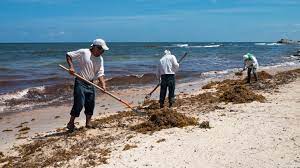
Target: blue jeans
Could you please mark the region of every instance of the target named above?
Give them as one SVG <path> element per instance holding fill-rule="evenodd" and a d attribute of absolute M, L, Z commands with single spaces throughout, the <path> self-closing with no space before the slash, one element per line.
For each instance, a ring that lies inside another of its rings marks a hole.
<path fill-rule="evenodd" d="M 93 113 L 95 105 L 95 91 L 94 86 L 87 83 L 77 78 L 75 78 L 74 91 L 74 102 L 70 115 L 72 116 L 79 117 L 80 113 L 84 106 L 85 110 L 85 114 L 88 115 L 93 115 Z"/>

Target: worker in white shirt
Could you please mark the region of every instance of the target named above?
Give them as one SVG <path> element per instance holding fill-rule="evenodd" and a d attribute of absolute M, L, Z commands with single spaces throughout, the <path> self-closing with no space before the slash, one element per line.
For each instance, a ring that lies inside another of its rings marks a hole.
<path fill-rule="evenodd" d="M 168 50 L 165 50 L 164 52 L 165 54 L 160 60 L 158 67 L 157 74 L 158 79 L 159 77 L 160 83 L 160 97 L 159 101 L 160 105 L 160 108 L 163 108 L 166 95 L 167 91 L 167 87 L 168 88 L 169 94 L 168 98 L 169 100 L 169 108 L 170 106 L 171 108 L 175 101 L 175 72 L 178 70 L 179 66 L 179 65 L 175 56 L 171 54 L 172 53 Z"/>
<path fill-rule="evenodd" d="M 253 74 L 256 82 L 257 80 L 258 82 L 258 79 L 256 71 L 257 70 L 259 65 L 258 66 L 258 62 L 256 58 L 253 54 L 247 53 L 247 54 L 243 56 L 244 60 L 244 66 L 243 71 L 247 69 L 248 70 L 247 73 L 248 77 L 247 75 L 247 83 L 250 83 L 251 77 L 251 71 Z"/>
<path fill-rule="evenodd" d="M 73 59 L 76 59 L 78 62 L 78 71 L 79 75 L 88 80 L 92 82 L 98 78 L 100 84 L 101 84 L 103 89 L 106 90 L 106 86 L 104 78 L 104 73 L 103 58 L 101 55 L 105 52 L 103 51 L 109 50 L 104 40 L 100 39 L 95 39 L 90 48 L 76 50 L 76 51 L 67 52 L 66 56 L 66 60 L 70 67 L 69 71 L 71 75 L 76 72 L 73 63 Z M 71 117 L 67 127 L 70 131 L 74 131 L 75 127 L 74 122 L 75 118 L 79 116 L 82 109 L 85 108 L 86 122 L 86 128 L 91 128 L 91 117 L 92 117 L 95 105 L 95 91 L 94 86 L 78 78 L 75 78 L 74 91 L 74 101 L 72 109 L 70 113 Z"/>

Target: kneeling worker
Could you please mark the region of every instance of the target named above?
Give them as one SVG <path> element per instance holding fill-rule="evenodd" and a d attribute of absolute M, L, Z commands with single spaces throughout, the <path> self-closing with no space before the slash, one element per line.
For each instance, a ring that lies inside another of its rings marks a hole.
<path fill-rule="evenodd" d="M 175 89 L 175 72 L 178 70 L 179 66 L 179 65 L 175 56 L 171 54 L 172 53 L 168 50 L 165 50 L 165 55 L 161 58 L 158 66 L 157 75 L 160 81 L 160 97 L 159 101 L 160 105 L 160 108 L 163 108 L 167 90 L 168 87 L 169 93 L 169 97 L 168 95 L 169 101 L 169 108 L 170 106 L 171 108 L 175 101 L 175 93 L 174 95 Z"/>

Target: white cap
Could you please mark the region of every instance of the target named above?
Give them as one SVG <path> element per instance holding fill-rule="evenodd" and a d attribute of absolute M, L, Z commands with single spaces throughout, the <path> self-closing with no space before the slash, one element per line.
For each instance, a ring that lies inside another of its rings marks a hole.
<path fill-rule="evenodd" d="M 105 50 L 109 50 L 108 46 L 107 46 L 105 41 L 102 39 L 95 39 L 92 44 L 91 46 L 100 46 Z"/>

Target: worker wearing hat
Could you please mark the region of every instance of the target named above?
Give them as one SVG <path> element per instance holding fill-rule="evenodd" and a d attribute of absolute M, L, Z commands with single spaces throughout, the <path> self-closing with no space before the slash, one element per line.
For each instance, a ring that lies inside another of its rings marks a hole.
<path fill-rule="evenodd" d="M 73 59 L 76 59 L 78 62 L 78 68 L 76 72 L 81 76 L 87 80 L 92 82 L 97 79 L 98 79 L 103 89 L 106 90 L 106 86 L 104 78 L 104 67 L 102 54 L 109 49 L 103 39 L 95 39 L 89 48 L 81 49 L 75 51 L 67 52 L 66 56 L 66 60 L 70 68 L 69 70 L 70 74 L 75 73 L 75 69 L 73 63 Z M 79 117 L 81 110 L 85 107 L 86 123 L 86 127 L 91 129 L 91 120 L 93 113 L 95 105 L 95 91 L 94 86 L 78 78 L 75 78 L 74 91 L 74 101 L 72 109 L 70 113 L 71 117 L 67 127 L 70 131 L 74 131 L 75 127 L 74 122 L 76 117 Z"/>
<path fill-rule="evenodd" d="M 160 97 L 159 101 L 160 105 L 160 108 L 163 108 L 166 95 L 168 88 L 169 93 L 168 97 L 169 101 L 169 107 L 173 107 L 172 106 L 175 102 L 175 74 L 179 67 L 179 63 L 178 63 L 176 58 L 174 55 L 173 56 L 169 50 L 166 50 L 164 51 L 165 55 L 160 59 L 157 70 L 157 74 L 156 74 L 160 82 Z"/>
<path fill-rule="evenodd" d="M 250 83 L 251 77 L 251 71 L 253 74 L 256 82 L 258 79 L 256 72 L 256 69 L 257 71 L 259 64 L 258 66 L 258 62 L 256 58 L 253 54 L 249 53 L 248 53 L 243 56 L 244 60 L 244 66 L 243 71 L 247 69 L 247 83 Z"/>

